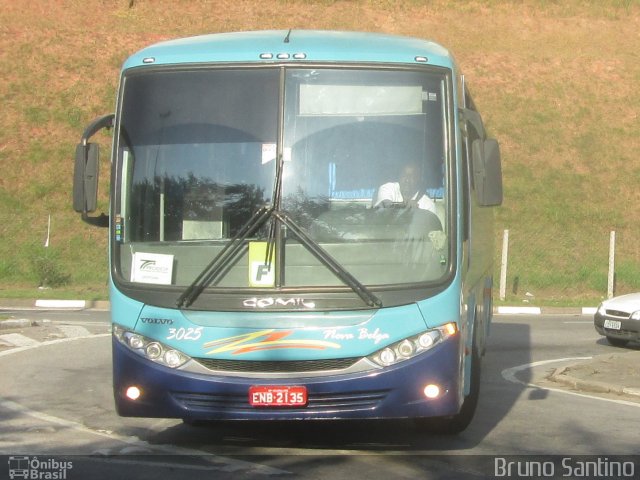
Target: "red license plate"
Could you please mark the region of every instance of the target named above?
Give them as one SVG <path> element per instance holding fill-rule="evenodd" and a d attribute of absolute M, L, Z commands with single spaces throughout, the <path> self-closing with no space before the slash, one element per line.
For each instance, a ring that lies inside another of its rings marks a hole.
<path fill-rule="evenodd" d="M 303 386 L 251 386 L 249 390 L 249 402 L 252 407 L 299 407 L 307 405 L 307 389 Z"/>

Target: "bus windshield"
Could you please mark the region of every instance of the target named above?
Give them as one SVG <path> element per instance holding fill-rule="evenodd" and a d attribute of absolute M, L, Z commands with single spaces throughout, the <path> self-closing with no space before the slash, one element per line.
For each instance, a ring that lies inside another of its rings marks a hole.
<path fill-rule="evenodd" d="M 447 165 L 450 152 L 447 77 L 438 69 L 341 68 L 323 66 L 315 67 L 191 68 L 132 72 L 124 77 L 118 121 L 113 265 L 119 281 L 145 285 L 191 286 L 209 263 L 222 255 L 225 263 L 206 281 L 206 288 L 245 289 L 355 287 L 344 276 L 355 278 L 355 285 L 381 287 L 439 281 L 446 272 L 451 254 Z M 234 237 L 239 246 L 230 254 L 220 254 Z"/>

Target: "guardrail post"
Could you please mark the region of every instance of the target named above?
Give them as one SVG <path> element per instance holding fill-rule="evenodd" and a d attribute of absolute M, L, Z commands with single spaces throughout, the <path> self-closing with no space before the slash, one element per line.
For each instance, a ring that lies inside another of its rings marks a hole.
<path fill-rule="evenodd" d="M 616 237 L 615 231 L 610 231 L 609 257 L 608 284 L 607 298 L 611 298 L 614 296 L 615 282 L 615 235 Z"/>
<path fill-rule="evenodd" d="M 506 296 L 506 282 L 507 274 L 508 252 L 509 235 L 509 231 L 507 228 L 503 233 L 502 256 L 501 262 L 500 281 L 500 290 L 499 294 L 500 300 L 505 300 Z"/>

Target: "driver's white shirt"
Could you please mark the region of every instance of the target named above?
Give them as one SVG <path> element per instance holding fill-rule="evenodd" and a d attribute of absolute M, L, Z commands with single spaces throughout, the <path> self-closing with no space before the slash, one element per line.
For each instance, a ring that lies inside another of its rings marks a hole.
<path fill-rule="evenodd" d="M 401 203 L 405 201 L 402 195 L 399 182 L 390 182 L 382 185 L 378 190 L 375 202 L 373 206 L 375 207 L 384 201 L 390 201 L 394 203 Z M 436 213 L 435 202 L 424 193 L 417 201 L 418 208 Z M 420 194 L 417 191 L 411 199 L 412 200 L 416 200 Z"/>

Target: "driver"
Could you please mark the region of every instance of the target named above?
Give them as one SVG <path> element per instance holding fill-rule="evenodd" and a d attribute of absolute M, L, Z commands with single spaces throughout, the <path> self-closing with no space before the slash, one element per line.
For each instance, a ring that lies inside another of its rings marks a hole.
<path fill-rule="evenodd" d="M 435 202 L 424 193 L 425 188 L 421 188 L 422 178 L 417 164 L 409 164 L 404 166 L 401 172 L 400 178 L 398 182 L 389 182 L 380 186 L 373 204 L 374 207 L 383 206 L 387 206 L 393 204 L 403 204 L 408 207 L 412 207 L 430 211 L 435 214 L 436 212 Z"/>

